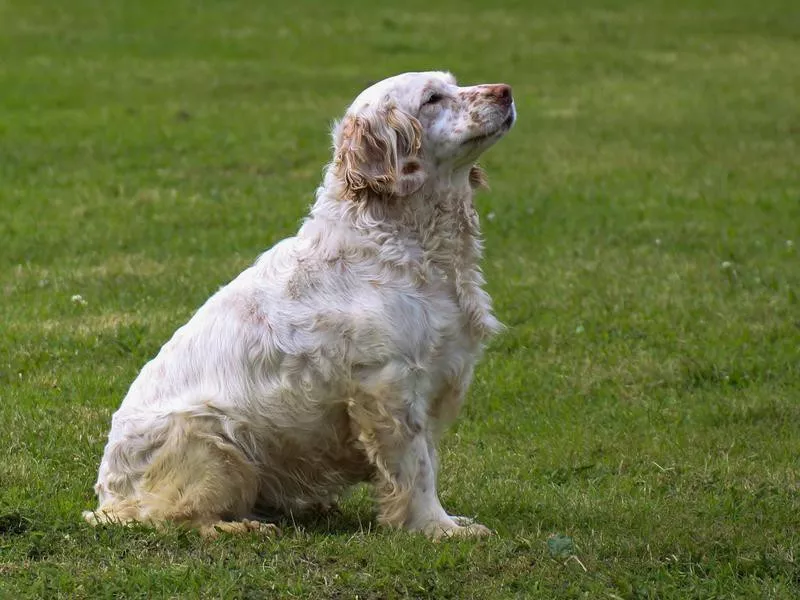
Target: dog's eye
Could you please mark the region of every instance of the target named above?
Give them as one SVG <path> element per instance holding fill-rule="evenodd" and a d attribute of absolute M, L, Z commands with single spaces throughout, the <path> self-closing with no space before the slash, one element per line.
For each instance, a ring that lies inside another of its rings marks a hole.
<path fill-rule="evenodd" d="M 444 95 L 439 93 L 433 93 L 423 104 L 423 106 L 433 105 L 438 103 L 444 100 Z"/>

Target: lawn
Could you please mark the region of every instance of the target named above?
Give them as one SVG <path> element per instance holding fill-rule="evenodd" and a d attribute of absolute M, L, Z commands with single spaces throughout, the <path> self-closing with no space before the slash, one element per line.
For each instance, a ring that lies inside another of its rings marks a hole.
<path fill-rule="evenodd" d="M 394 3 L 295 0 L 277 7 L 262 1 L 0 1 L 0 484 L 0 598 L 262 598 L 794 598 L 800 596 L 800 11 L 793 0 L 456 1 Z M 513 86 L 520 118 L 516 127 L 484 160 L 492 185 L 476 199 L 486 237 L 485 271 L 498 316 L 509 328 L 488 347 L 460 420 L 443 442 L 442 500 L 454 513 L 474 515 L 498 533 L 488 540 L 430 542 L 422 537 L 376 528 L 368 490 L 357 488 L 335 515 L 285 520 L 280 539 L 223 536 L 210 542 L 182 529 L 88 528 L 79 513 L 94 506 L 92 486 L 112 415 L 139 369 L 206 298 L 272 244 L 296 230 L 330 157 L 328 126 L 366 84 L 399 71 L 449 68 L 465 83 L 505 81 Z"/>

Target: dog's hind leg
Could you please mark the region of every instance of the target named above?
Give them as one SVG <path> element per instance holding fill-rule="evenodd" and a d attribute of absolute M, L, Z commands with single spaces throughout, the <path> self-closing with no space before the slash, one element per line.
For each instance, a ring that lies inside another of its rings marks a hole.
<path fill-rule="evenodd" d="M 255 505 L 259 480 L 256 466 L 226 434 L 218 418 L 211 416 L 188 416 L 175 417 L 163 446 L 159 449 L 137 485 L 135 501 L 111 499 L 94 513 L 94 520 L 102 522 L 135 521 L 157 525 L 168 521 L 186 524 L 196 528 L 204 535 L 213 536 L 219 532 L 242 533 L 253 531 L 272 533 L 277 531 L 276 527 L 249 519 Z"/>

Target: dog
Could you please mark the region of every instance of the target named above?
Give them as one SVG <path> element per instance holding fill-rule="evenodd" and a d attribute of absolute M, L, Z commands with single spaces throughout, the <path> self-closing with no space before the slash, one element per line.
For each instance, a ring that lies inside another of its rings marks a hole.
<path fill-rule="evenodd" d="M 214 294 L 141 371 L 113 418 L 95 489 L 100 506 L 83 514 L 89 523 L 185 523 L 213 537 L 218 531 L 275 533 L 276 527 L 257 519 L 266 514 L 329 508 L 346 489 L 365 480 L 373 485 L 380 523 L 438 538 L 446 536 L 484 536 L 489 528 L 444 510 L 437 495 L 437 441 L 459 411 L 484 344 L 501 326 L 493 314 L 480 266 L 482 239 L 472 197 L 486 181 L 476 159 L 510 130 L 517 116 L 510 86 L 503 83 L 460 87 L 449 72 L 405 73 L 376 83 L 361 93 L 333 129 L 333 154 L 311 210 L 296 236 L 280 241 L 234 280 Z"/>

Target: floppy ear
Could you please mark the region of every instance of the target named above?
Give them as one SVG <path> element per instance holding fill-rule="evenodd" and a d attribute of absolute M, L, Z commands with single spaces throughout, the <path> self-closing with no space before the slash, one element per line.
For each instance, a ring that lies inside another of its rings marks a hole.
<path fill-rule="evenodd" d="M 422 137 L 421 127 L 417 119 L 395 108 L 388 108 L 357 116 L 348 116 L 336 126 L 334 133 L 335 154 L 334 167 L 344 186 L 345 199 L 358 200 L 370 195 L 385 196 L 407 196 L 417 191 L 424 184 L 425 176 L 421 162 L 417 159 Z"/>
<path fill-rule="evenodd" d="M 488 189 L 488 180 L 484 169 L 480 165 L 476 164 L 472 166 L 469 172 L 469 182 L 472 189 L 474 190 L 483 188 Z"/>

